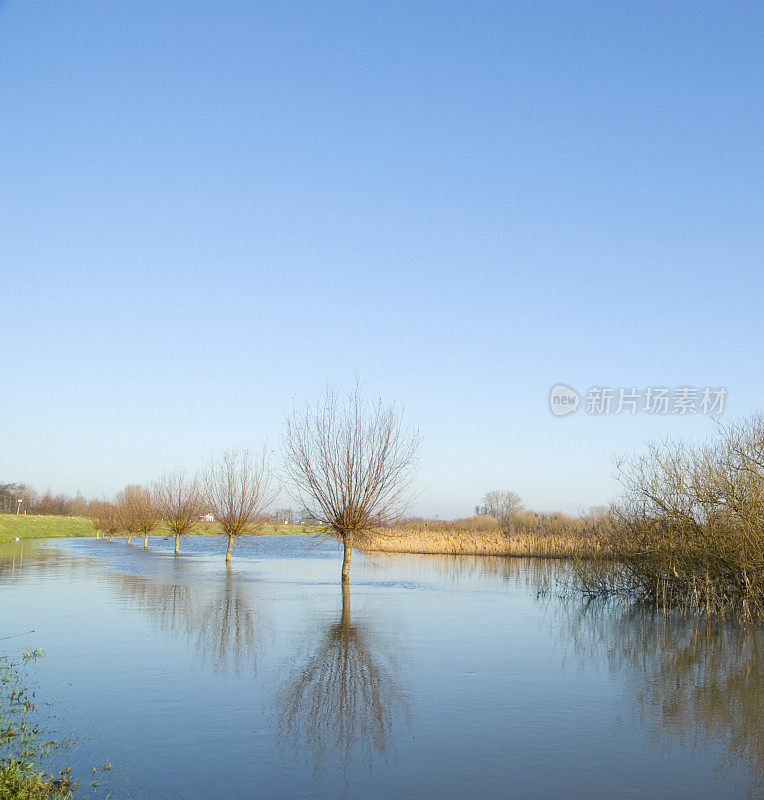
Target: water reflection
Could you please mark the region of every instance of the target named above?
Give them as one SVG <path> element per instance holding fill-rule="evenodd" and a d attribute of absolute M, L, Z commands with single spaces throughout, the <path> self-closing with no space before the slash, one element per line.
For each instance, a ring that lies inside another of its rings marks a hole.
<path fill-rule="evenodd" d="M 22 570 L 42 576 L 60 574 L 62 570 L 74 580 L 100 583 L 113 592 L 128 606 L 144 614 L 158 630 L 187 638 L 192 643 L 202 662 L 215 670 L 234 674 L 255 673 L 257 658 L 266 624 L 257 581 L 251 572 L 240 573 L 230 567 L 211 574 L 195 563 L 133 548 L 108 549 L 103 552 L 120 560 L 112 562 L 80 552 L 73 554 L 57 548 L 47 548 L 38 544 L 11 543 L 0 548 L 0 580 L 6 584 L 19 580 Z"/>
<path fill-rule="evenodd" d="M 15 578 L 23 567 L 24 561 L 24 548 L 22 543 L 17 543 L 13 542 L 0 544 L 0 579 L 4 582 L 9 582 Z"/>
<path fill-rule="evenodd" d="M 604 653 L 611 672 L 624 678 L 627 692 L 643 723 L 648 726 L 656 740 L 670 738 L 692 748 L 723 746 L 725 755 L 718 768 L 724 769 L 743 763 L 751 779 L 749 795 L 760 796 L 764 786 L 764 745 L 761 732 L 764 715 L 764 692 L 761 672 L 764 635 L 754 629 L 694 622 L 675 616 L 664 616 L 644 607 L 619 607 L 614 604 L 589 603 L 568 609 L 566 629 L 578 654 L 586 660 L 601 662 Z"/>
<path fill-rule="evenodd" d="M 243 672 L 255 673 L 258 653 L 265 625 L 261 605 L 254 596 L 256 583 L 241 577 L 229 566 L 222 579 L 209 580 L 206 585 L 182 581 L 177 574 L 175 582 L 167 583 L 134 575 L 114 573 L 112 587 L 133 606 L 145 613 L 155 625 L 164 631 L 188 637 L 203 661 L 217 671 L 230 672 L 238 676 Z M 183 572 L 183 562 L 178 562 L 173 572 Z"/>
<path fill-rule="evenodd" d="M 450 780 L 483 796 L 742 796 L 760 796 L 763 782 L 761 632 L 655 615 L 654 610 L 562 598 L 558 588 L 567 575 L 565 562 L 482 557 L 384 556 L 362 561 L 359 584 L 333 597 L 337 607 L 300 638 L 301 619 L 325 597 L 327 574 L 334 578 L 333 558 L 324 564 L 305 543 L 262 538 L 255 557 L 226 572 L 211 541 L 194 542 L 197 558 L 96 542 L 0 547 L 0 589 L 9 622 L 46 619 L 56 620 L 34 644 L 49 647 L 49 663 L 66 671 L 77 648 L 88 651 L 106 639 L 106 653 L 141 647 L 148 658 L 116 671 L 137 699 L 125 723 L 121 711 L 100 721 L 116 740 L 133 741 L 147 718 L 158 728 L 153 746 L 163 748 L 182 711 L 186 745 L 164 749 L 193 780 L 176 793 L 168 777 L 161 796 L 214 797 L 201 762 L 225 763 L 235 750 L 237 766 L 217 789 L 228 797 L 245 796 L 241 786 L 263 785 L 266 795 L 334 796 L 338 782 L 364 770 L 362 789 L 368 796 L 394 796 L 396 789 L 417 785 L 419 796 L 447 792 Z M 209 680 L 208 670 L 189 670 L 179 683 L 162 669 L 164 652 L 177 657 L 185 641 L 211 669 L 242 673 L 240 682 Z M 587 671 L 580 697 L 572 697 L 570 709 L 551 702 L 539 720 L 539 704 L 577 684 L 570 671 L 571 649 Z M 144 757 L 152 746 L 131 751 L 152 797 L 162 780 Z M 133 610 L 159 630 L 178 637 L 169 648 L 145 635 L 145 624 L 135 625 Z M 389 618 L 409 632 L 403 650 L 385 624 Z M 71 672 L 86 697 L 93 677 L 85 667 Z M 109 679 L 98 684 L 107 708 L 115 692 Z M 400 669 L 404 655 L 419 667 L 416 673 Z M 90 627 L 97 607 L 108 624 Z M 549 739 L 556 743 L 551 763 L 543 751 Z M 176 702 L 157 706 L 154 698 L 166 696 Z M 501 744 L 510 738 L 514 762 Z M 410 689 L 416 718 L 409 720 L 409 696 Z M 410 733 L 417 741 L 413 747 L 401 746 Z M 531 765 L 525 771 L 511 769 L 511 763 Z M 612 776 L 604 776 L 602 764 L 612 764 Z M 374 607 L 392 613 L 375 618 Z M 430 785 L 421 775 L 441 776 Z M 224 733 L 209 737 L 210 726 Z M 596 743 L 580 735 L 590 730 Z"/>
<path fill-rule="evenodd" d="M 299 748 L 305 747 L 310 755 L 315 772 L 319 775 L 332 760 L 337 759 L 347 773 L 350 769 L 354 753 L 362 755 L 370 767 L 376 756 L 386 754 L 390 746 L 392 729 L 397 716 L 408 718 L 408 701 L 398 682 L 398 666 L 392 648 L 385 646 L 368 625 L 351 621 L 350 588 L 345 584 L 342 588 L 342 608 L 339 620 L 317 636 L 315 648 L 281 690 L 277 698 L 279 713 L 279 737 Z"/>
<path fill-rule="evenodd" d="M 372 553 L 367 555 L 367 559 L 376 570 L 384 571 L 392 569 L 397 572 L 405 571 L 407 578 L 425 583 L 436 577 L 439 581 L 448 583 L 475 581 L 486 577 L 497 578 L 527 587 L 537 593 L 546 593 L 568 583 L 573 571 L 570 563 L 561 559 L 523 558 L 516 557 L 428 554 Z"/>

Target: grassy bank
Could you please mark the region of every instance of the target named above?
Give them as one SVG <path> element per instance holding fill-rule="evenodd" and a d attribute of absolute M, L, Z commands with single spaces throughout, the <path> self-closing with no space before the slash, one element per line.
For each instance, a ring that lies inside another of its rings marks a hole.
<path fill-rule="evenodd" d="M 93 529 L 88 519 L 83 517 L 73 517 L 38 515 L 22 515 L 0 514 L 0 543 L 20 539 L 68 538 L 73 537 L 94 536 Z"/>
<path fill-rule="evenodd" d="M 0 514 L 0 543 L 21 539 L 65 538 L 95 536 L 94 531 L 89 519 L 82 517 L 50 516 L 46 515 L 22 515 Z M 278 526 L 268 525 L 261 531 L 265 534 L 277 534 L 282 535 L 312 533 L 313 529 L 298 525 L 284 525 Z M 198 535 L 215 535 L 220 534 L 219 526 L 215 523 L 202 523 L 194 533 Z M 152 536 L 161 536 L 170 535 L 161 525 Z M 142 538 L 134 535 L 134 539 Z"/>
<path fill-rule="evenodd" d="M 313 529 L 305 526 L 295 525 L 264 525 L 258 533 L 260 535 L 297 535 L 314 533 Z M 190 535 L 223 535 L 220 526 L 215 522 L 205 522 L 199 524 Z M 173 535 L 166 528 L 164 524 L 161 524 L 151 536 L 168 536 Z M 124 534 L 116 534 L 121 537 Z M 142 538 L 138 536 L 136 538 Z"/>

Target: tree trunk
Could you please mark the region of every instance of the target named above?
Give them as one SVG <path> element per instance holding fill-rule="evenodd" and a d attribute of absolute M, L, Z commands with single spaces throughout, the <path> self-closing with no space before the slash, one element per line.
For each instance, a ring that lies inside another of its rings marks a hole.
<path fill-rule="evenodd" d="M 343 632 L 348 632 L 350 625 L 350 588 L 347 582 L 342 584 L 342 605 L 341 628 Z"/>
<path fill-rule="evenodd" d="M 180 536 L 181 535 L 177 534 L 175 536 L 175 551 L 174 551 L 176 556 L 179 554 Z"/>
<path fill-rule="evenodd" d="M 226 563 L 230 563 L 231 558 L 232 548 L 234 537 L 229 535 L 228 539 L 228 543 L 225 557 Z"/>
<path fill-rule="evenodd" d="M 145 550 L 148 546 L 148 534 L 145 534 L 144 537 L 144 548 Z"/>
<path fill-rule="evenodd" d="M 127 544 L 130 544 L 132 536 L 132 533 L 128 535 L 127 540 Z"/>
<path fill-rule="evenodd" d="M 348 532 L 343 536 L 344 550 L 341 578 L 342 583 L 347 583 L 350 579 L 350 568 L 352 552 L 352 533 Z"/>

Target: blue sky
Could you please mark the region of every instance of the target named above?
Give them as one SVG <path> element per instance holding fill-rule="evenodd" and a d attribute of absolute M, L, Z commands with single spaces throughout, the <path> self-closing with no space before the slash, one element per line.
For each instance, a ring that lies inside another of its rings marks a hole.
<path fill-rule="evenodd" d="M 285 412 L 320 394 L 326 382 L 348 387 L 358 373 L 370 394 L 399 401 L 423 436 L 420 513 L 466 515 L 487 489 L 512 488 L 533 508 L 570 510 L 607 501 L 615 491 L 610 457 L 657 435 L 702 435 L 712 427 L 704 417 L 550 415 L 546 399 L 551 386 L 727 386 L 732 418 L 764 406 L 762 377 L 764 62 L 761 3 L 647 2 L 456 3 L 10 2 L 0 5 L 0 269 L 3 279 L 0 480 L 25 480 L 40 488 L 108 495 L 128 482 L 149 480 L 176 462 L 193 468 L 230 443 L 278 445 Z"/>

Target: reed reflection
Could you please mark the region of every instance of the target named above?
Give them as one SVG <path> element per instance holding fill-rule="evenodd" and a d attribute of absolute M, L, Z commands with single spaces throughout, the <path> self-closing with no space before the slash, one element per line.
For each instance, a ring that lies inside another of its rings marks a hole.
<path fill-rule="evenodd" d="M 385 646 L 368 625 L 351 622 L 350 586 L 342 584 L 342 608 L 339 621 L 329 626 L 318 638 L 318 644 L 278 695 L 280 738 L 298 748 L 305 747 L 311 757 L 315 772 L 319 775 L 334 758 L 348 772 L 354 755 L 365 758 L 370 768 L 376 757 L 388 753 L 392 731 L 398 716 L 408 720 L 408 701 L 398 681 L 398 667 L 393 648 Z"/>

